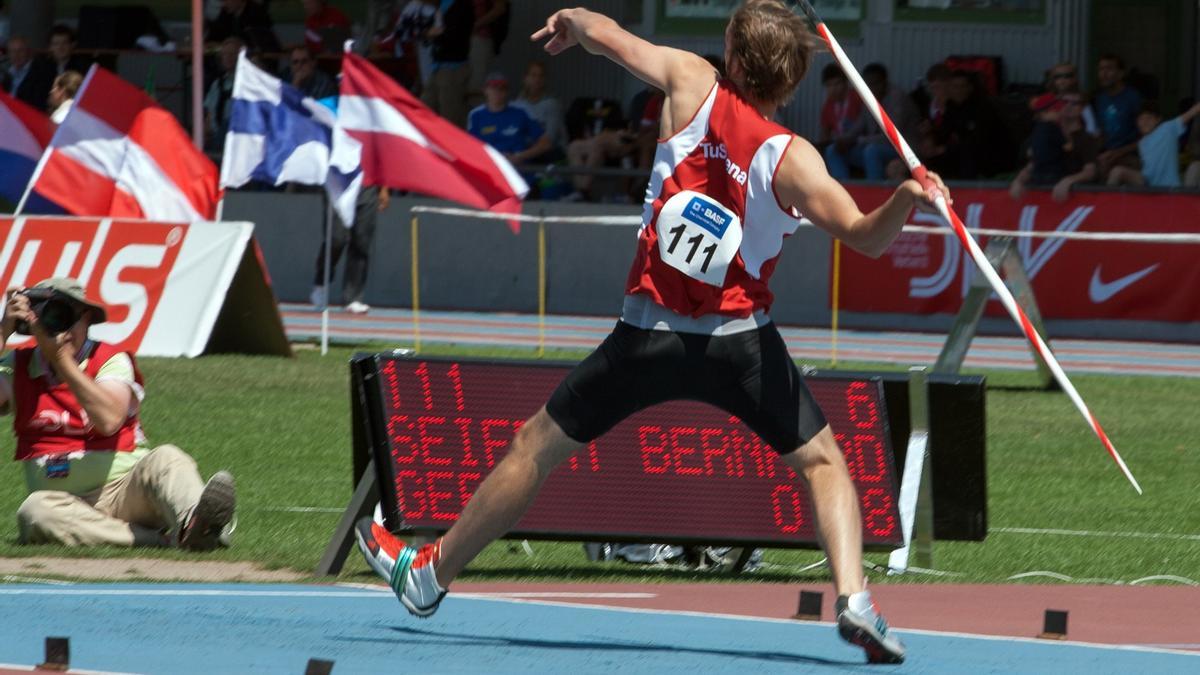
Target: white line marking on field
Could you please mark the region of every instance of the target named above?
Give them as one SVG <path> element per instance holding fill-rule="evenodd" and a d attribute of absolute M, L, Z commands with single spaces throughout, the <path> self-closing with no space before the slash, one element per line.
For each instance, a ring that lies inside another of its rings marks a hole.
<path fill-rule="evenodd" d="M 1200 534 L 1151 533 L 1143 532 L 1132 532 L 1120 531 L 1116 532 L 1081 530 L 1049 529 L 1014 527 L 991 527 L 988 531 L 1002 533 L 1033 534 L 1122 538 L 1165 539 L 1169 540 L 1200 541 Z"/>
<path fill-rule="evenodd" d="M 281 507 L 270 506 L 266 507 L 252 508 L 249 510 L 254 510 L 270 512 L 309 513 L 340 513 L 344 511 L 344 508 L 330 507 L 283 506 Z"/>

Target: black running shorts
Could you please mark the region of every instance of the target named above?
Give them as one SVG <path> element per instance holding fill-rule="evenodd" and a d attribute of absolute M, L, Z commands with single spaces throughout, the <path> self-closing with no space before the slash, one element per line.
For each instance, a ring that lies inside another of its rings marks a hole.
<path fill-rule="evenodd" d="M 683 399 L 704 401 L 737 416 L 780 454 L 790 453 L 814 437 L 827 423 L 789 355 L 784 342 L 773 322 L 754 330 L 723 336 L 714 336 L 643 329 L 618 321 L 613 331 L 596 350 L 572 370 L 554 392 L 546 406 L 550 416 L 570 438 L 586 444 L 637 411 L 664 401 Z"/>

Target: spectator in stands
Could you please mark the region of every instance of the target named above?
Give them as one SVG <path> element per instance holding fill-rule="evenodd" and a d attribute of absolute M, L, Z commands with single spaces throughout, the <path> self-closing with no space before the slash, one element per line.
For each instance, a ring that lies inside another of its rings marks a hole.
<path fill-rule="evenodd" d="M 1141 166 L 1141 171 L 1124 166 L 1114 166 L 1108 175 L 1107 186 L 1129 185 L 1168 188 L 1182 187 L 1179 171 L 1179 140 L 1186 132 L 1188 123 L 1200 113 L 1200 102 L 1194 105 L 1178 117 L 1166 121 L 1154 103 L 1145 103 L 1137 118 L 1137 126 L 1142 136 L 1137 145 Z"/>
<path fill-rule="evenodd" d="M 68 70 L 57 76 L 54 81 L 48 99 L 48 108 L 51 112 L 50 119 L 54 124 L 62 124 L 73 103 L 73 99 L 82 83 L 83 77 L 79 72 Z"/>
<path fill-rule="evenodd" d="M 315 99 L 321 99 L 337 95 L 338 91 L 337 85 L 332 77 L 317 68 L 316 59 L 305 46 L 300 45 L 293 48 L 290 53 L 291 84 L 299 90 L 306 96 Z"/>
<path fill-rule="evenodd" d="M 846 152 L 855 145 L 856 139 L 853 133 L 859 118 L 863 113 L 863 105 L 857 94 L 853 92 L 844 73 L 836 63 L 830 63 L 823 68 L 821 81 L 825 92 L 825 96 L 820 115 L 820 132 L 817 147 L 827 151 L 829 147 L 836 147 L 836 152 Z"/>
<path fill-rule="evenodd" d="M 1137 149 L 1138 136 L 1137 119 L 1143 103 L 1141 94 L 1125 84 L 1125 66 L 1120 58 L 1110 53 L 1100 56 L 1098 63 L 1098 82 L 1100 88 L 1094 98 L 1093 104 L 1103 135 L 1102 149 L 1098 159 L 1101 177 L 1105 179 L 1115 166 L 1124 166 L 1134 169 L 1138 168 Z"/>
<path fill-rule="evenodd" d="M 219 76 L 214 79 L 207 92 L 203 102 L 206 135 L 205 146 L 211 150 L 222 151 L 232 103 L 232 93 L 238 56 L 244 45 L 238 37 L 229 37 L 223 41 L 218 53 Z"/>
<path fill-rule="evenodd" d="M 958 169 L 960 148 L 952 133 L 946 112 L 949 106 L 951 71 L 944 63 L 936 63 L 927 70 L 922 86 L 912 93 L 912 97 L 921 116 L 916 151 L 924 163 L 938 173 L 949 177 L 955 175 Z"/>
<path fill-rule="evenodd" d="M 52 66 L 56 77 L 68 71 L 74 71 L 81 74 L 86 73 L 90 66 L 90 60 L 73 53 L 76 46 L 75 32 L 67 25 L 57 24 L 51 30 L 49 44 L 49 52 Z"/>
<path fill-rule="evenodd" d="M 445 0 L 440 4 L 443 30 L 433 38 L 431 75 L 424 84 L 422 99 L 432 110 L 460 127 L 465 127 L 467 110 L 467 95 L 470 76 L 469 53 L 475 19 L 474 0 Z"/>
<path fill-rule="evenodd" d="M 174 445 L 148 446 L 138 419 L 145 388 L 132 354 L 88 337 L 89 327 L 106 321 L 105 307 L 86 296 L 83 286 L 74 279 L 57 277 L 41 281 L 30 290 L 9 289 L 0 328 L 0 350 L 16 330 L 33 333 L 33 343 L 8 351 L 0 362 L 0 410 L 13 413 L 17 460 L 21 462 L 29 494 L 17 510 L 19 543 L 51 543 L 69 546 L 175 546 L 190 550 L 209 550 L 228 543 L 228 531 L 236 503 L 233 476 L 221 470 L 203 484 L 195 460 Z"/>
<path fill-rule="evenodd" d="M 826 148 L 825 157 L 827 168 L 831 176 L 840 180 L 850 177 L 851 167 L 862 169 L 867 179 L 878 181 L 888 178 L 902 180 L 907 177 L 907 170 L 888 138 L 879 127 L 872 116 L 864 111 L 859 117 L 854 129 L 848 132 L 856 137 L 855 144 L 843 151 L 839 150 L 839 144 L 832 144 Z M 916 138 L 920 120 L 915 104 L 904 92 L 890 83 L 886 69 L 881 63 L 870 63 L 862 71 L 864 80 L 904 138 Z"/>
<path fill-rule="evenodd" d="M 946 144 L 954 149 L 947 161 L 953 158 L 953 163 L 942 169 L 952 169 L 943 174 L 962 179 L 974 179 L 992 176 L 1003 171 L 1011 170 L 1016 155 L 1005 126 L 998 112 L 977 84 L 975 73 L 964 70 L 952 71 L 949 82 L 945 118 L 945 126 L 949 136 Z"/>
<path fill-rule="evenodd" d="M 337 7 L 329 5 L 327 0 L 301 0 L 305 17 L 305 43 L 311 54 L 319 54 L 323 52 L 338 53 L 342 51 L 344 41 L 350 38 L 351 23 L 348 17 Z"/>
<path fill-rule="evenodd" d="M 272 22 L 266 7 L 262 4 L 248 0 L 222 0 L 222 8 L 216 19 L 209 23 L 205 39 L 206 43 L 220 43 L 229 37 L 238 37 L 251 49 L 262 52 L 272 53 L 281 51 L 281 46 L 274 32 Z"/>
<path fill-rule="evenodd" d="M 469 113 L 467 129 L 473 135 L 502 153 L 515 165 L 535 160 L 551 149 L 551 142 L 542 126 L 522 108 L 508 104 L 509 84 L 506 77 L 500 73 L 493 73 L 486 77 L 484 87 L 485 103 L 475 108 Z"/>
<path fill-rule="evenodd" d="M 568 166 L 577 168 L 586 167 L 592 169 L 603 167 L 610 162 L 632 162 L 630 158 L 635 148 L 633 136 L 627 131 L 626 123 L 619 104 L 612 100 L 600 98 L 579 98 L 574 101 L 567 112 L 565 120 L 570 141 L 567 148 Z M 571 175 L 575 191 L 566 197 L 566 201 L 591 201 L 594 175 L 582 172 Z"/>
<path fill-rule="evenodd" d="M 14 36 L 6 43 L 9 60 L 8 68 L 0 76 L 5 92 L 39 110 L 44 110 L 54 77 L 53 70 L 48 63 L 35 57 L 28 40 L 20 36 Z"/>
<path fill-rule="evenodd" d="M 475 17 L 470 40 L 469 55 L 470 79 L 468 85 L 468 107 L 474 107 L 482 101 L 485 76 L 491 72 L 492 62 L 507 31 L 509 12 L 509 0 L 470 0 L 473 2 Z"/>
<path fill-rule="evenodd" d="M 371 45 L 386 40 L 390 30 L 394 33 L 396 20 L 396 10 L 399 0 L 366 0 L 366 19 L 361 38 L 358 42 L 361 53 L 365 54 L 369 52 Z M 437 0 L 433 0 L 436 5 Z"/>
<path fill-rule="evenodd" d="M 1191 157 L 1183 179 L 1184 187 L 1195 189 L 1200 189 L 1200 124 L 1195 120 L 1192 121 L 1190 138 L 1187 144 L 1188 155 Z"/>
<path fill-rule="evenodd" d="M 443 31 L 442 19 L 436 0 L 410 0 L 397 16 L 390 33 L 378 42 L 380 49 L 395 56 L 401 63 L 398 81 L 415 94 L 420 94 L 424 83 L 431 77 L 432 55 L 432 39 Z"/>
<path fill-rule="evenodd" d="M 546 73 L 544 61 L 533 60 L 529 62 L 522 80 L 522 87 L 519 97 L 513 101 L 512 105 L 522 109 L 541 126 L 550 142 L 550 149 L 538 160 L 543 161 L 556 161 L 565 157 L 566 138 L 561 105 L 556 98 L 547 94 L 545 89 Z"/>
<path fill-rule="evenodd" d="M 1029 160 L 1010 184 L 1010 193 L 1014 199 L 1021 199 L 1028 185 L 1053 187 L 1052 197 L 1059 202 L 1067 201 L 1072 188 L 1076 185 L 1093 181 L 1098 177 L 1097 156 L 1100 141 L 1087 131 L 1082 115 L 1087 106 L 1079 93 L 1067 93 L 1061 98 L 1047 92 L 1031 103 L 1036 119 L 1030 142 Z"/>
<path fill-rule="evenodd" d="M 1082 96 L 1080 88 L 1077 66 L 1069 62 L 1062 62 L 1049 69 L 1046 73 L 1046 91 L 1065 101 L 1068 96 L 1073 94 Z M 1099 137 L 1101 133 L 1094 110 L 1086 101 L 1082 113 L 1082 120 L 1087 133 Z"/>
<path fill-rule="evenodd" d="M 634 97 L 629 108 L 629 120 L 628 131 L 634 136 L 635 154 L 635 166 L 639 169 L 648 169 L 652 166 L 653 157 L 657 147 L 658 132 L 661 124 L 662 107 L 665 101 L 665 94 L 660 90 L 648 85 Z"/>
<path fill-rule="evenodd" d="M 364 314 L 370 311 L 370 306 L 364 302 L 364 293 L 378 214 L 386 210 L 390 202 L 390 193 L 387 187 L 364 186 L 358 194 L 355 205 L 354 223 L 347 228 L 337 215 L 331 229 L 330 270 L 331 280 L 343 252 L 346 252 L 347 258 L 343 273 L 342 298 L 346 311 L 352 314 Z M 325 239 L 323 231 L 322 242 L 317 255 L 313 290 L 309 298 L 315 306 L 323 308 L 329 298 L 325 284 Z"/>
<path fill-rule="evenodd" d="M 942 122 L 948 100 L 949 86 L 951 71 L 944 63 L 938 62 L 929 67 L 921 84 L 911 95 L 925 126 L 937 128 Z"/>
<path fill-rule="evenodd" d="M 11 22 L 8 16 L 7 8 L 4 0 L 0 0 L 0 50 L 4 50 L 9 38 Z"/>

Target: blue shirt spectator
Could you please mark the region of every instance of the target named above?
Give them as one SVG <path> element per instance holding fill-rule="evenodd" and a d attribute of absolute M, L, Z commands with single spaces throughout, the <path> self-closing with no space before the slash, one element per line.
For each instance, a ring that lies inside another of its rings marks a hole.
<path fill-rule="evenodd" d="M 471 134 L 489 144 L 516 164 L 539 156 L 550 148 L 550 143 L 541 125 L 530 116 L 524 109 L 509 105 L 507 100 L 508 90 L 507 79 L 498 73 L 487 76 L 484 88 L 486 103 L 475 108 L 469 113 L 467 129 Z"/>
<path fill-rule="evenodd" d="M 1124 65 L 1120 59 L 1111 55 L 1106 55 L 1099 58 L 1098 73 L 1098 81 L 1100 88 L 1094 99 L 1094 108 L 1104 135 L 1102 150 L 1106 151 L 1122 148 L 1136 143 L 1138 139 L 1137 118 L 1142 108 L 1142 96 L 1135 90 L 1127 86 L 1124 81 L 1125 75 Z"/>
<path fill-rule="evenodd" d="M 1115 94 L 1111 95 L 1104 91 L 1097 94 L 1094 104 L 1104 135 L 1103 149 L 1109 150 L 1125 146 L 1137 141 L 1136 118 L 1142 106 L 1142 97 L 1137 91 L 1129 87 L 1124 87 Z"/>

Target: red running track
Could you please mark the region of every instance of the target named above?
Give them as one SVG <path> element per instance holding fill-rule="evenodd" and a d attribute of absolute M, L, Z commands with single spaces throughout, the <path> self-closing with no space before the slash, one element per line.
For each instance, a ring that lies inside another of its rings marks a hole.
<path fill-rule="evenodd" d="M 1045 609 L 1068 610 L 1068 640 L 1122 645 L 1153 646 L 1200 651 L 1200 587 L 1157 586 L 902 584 L 879 584 L 871 587 L 873 597 L 893 628 L 1032 638 L 1041 633 Z M 832 622 L 834 597 L 831 586 L 764 583 L 692 584 L 611 584 L 497 583 L 455 583 L 454 593 L 498 595 L 541 601 L 725 614 L 782 619 L 791 617 L 796 611 L 800 590 L 824 593 L 822 620 Z M 651 595 L 647 597 L 583 597 L 590 594 Z"/>

